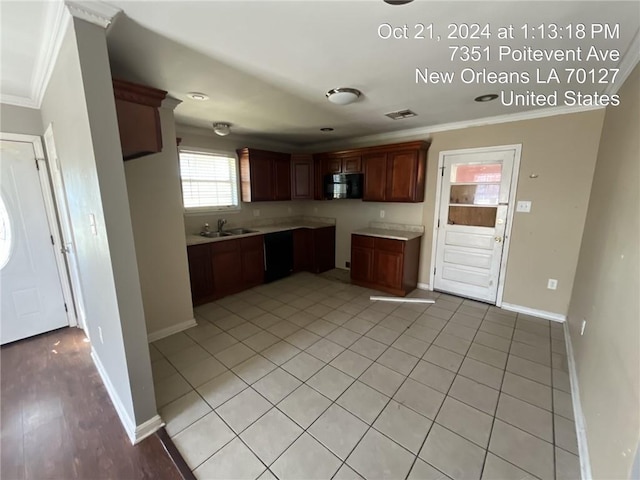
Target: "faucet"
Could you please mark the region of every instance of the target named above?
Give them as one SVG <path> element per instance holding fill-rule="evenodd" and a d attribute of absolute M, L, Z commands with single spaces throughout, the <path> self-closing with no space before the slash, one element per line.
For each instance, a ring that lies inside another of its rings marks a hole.
<path fill-rule="evenodd" d="M 224 226 L 227 222 L 227 220 L 225 219 L 219 219 L 218 218 L 217 225 L 218 232 L 222 232 L 222 230 Z"/>

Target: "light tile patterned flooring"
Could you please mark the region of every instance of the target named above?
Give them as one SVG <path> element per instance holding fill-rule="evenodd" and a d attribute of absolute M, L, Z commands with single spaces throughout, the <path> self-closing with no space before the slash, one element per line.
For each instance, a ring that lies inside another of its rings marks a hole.
<path fill-rule="evenodd" d="M 436 299 L 435 305 L 370 302 L 369 295 L 376 292 L 321 276 L 300 274 L 196 308 L 198 326 L 151 344 L 151 352 L 157 402 L 170 435 L 197 478 L 324 479 L 579 479 L 579 463 L 562 325 L 509 312 L 487 305 L 433 292 L 414 291 L 412 295 Z"/>

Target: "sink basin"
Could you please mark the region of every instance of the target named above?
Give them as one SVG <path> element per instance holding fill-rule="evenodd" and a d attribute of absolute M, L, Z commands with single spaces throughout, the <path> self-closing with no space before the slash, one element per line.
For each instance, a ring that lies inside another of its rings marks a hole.
<path fill-rule="evenodd" d="M 200 235 L 209 238 L 217 238 L 229 236 L 231 235 L 231 233 L 225 232 L 201 232 Z"/>
<path fill-rule="evenodd" d="M 249 229 L 241 228 L 235 228 L 233 229 L 229 229 L 224 232 L 233 235 L 238 235 L 250 233 L 255 233 L 258 231 Z"/>

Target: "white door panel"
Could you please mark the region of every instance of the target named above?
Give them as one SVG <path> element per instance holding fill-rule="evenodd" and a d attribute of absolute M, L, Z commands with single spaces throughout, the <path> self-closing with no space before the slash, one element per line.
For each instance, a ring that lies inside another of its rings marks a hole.
<path fill-rule="evenodd" d="M 68 325 L 61 285 L 51 240 L 46 212 L 32 144 L 28 143 L 2 140 L 0 144 L 1 165 L 0 172 L 0 192 L 6 208 L 7 218 L 3 219 L 4 240 L 8 258 L 0 272 L 0 343 L 3 344 L 38 334 Z"/>
<path fill-rule="evenodd" d="M 441 181 L 439 217 L 436 246 L 434 285 L 435 289 L 496 304 L 502 257 L 515 155 L 515 149 L 497 149 L 492 151 L 444 154 Z"/>

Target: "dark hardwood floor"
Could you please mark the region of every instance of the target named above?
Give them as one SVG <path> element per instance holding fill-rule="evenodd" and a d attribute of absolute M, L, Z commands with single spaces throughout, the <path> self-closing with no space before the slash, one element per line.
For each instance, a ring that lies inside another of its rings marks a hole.
<path fill-rule="evenodd" d="M 152 436 L 132 447 L 90 356 L 90 345 L 81 329 L 65 328 L 5 346 L 0 349 L 0 476 L 1 480 L 28 479 L 152 479 L 182 480 L 181 476 L 156 435 Z"/>

